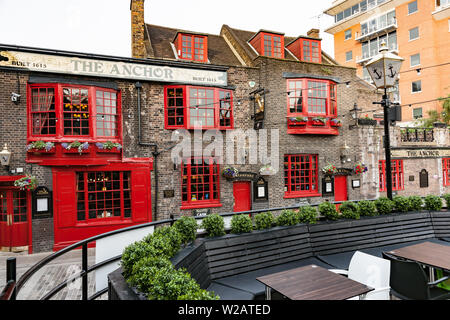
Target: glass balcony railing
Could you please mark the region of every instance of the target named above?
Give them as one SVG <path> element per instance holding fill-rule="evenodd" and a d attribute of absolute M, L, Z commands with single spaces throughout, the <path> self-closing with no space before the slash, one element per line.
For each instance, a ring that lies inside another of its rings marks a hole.
<path fill-rule="evenodd" d="M 357 41 L 361 41 L 361 42 L 369 39 L 374 36 L 378 36 L 381 33 L 387 33 L 389 32 L 397 29 L 397 23 L 395 17 L 393 18 L 388 20 L 374 25 L 368 26 L 364 28 L 363 25 L 365 24 L 361 24 L 361 33 L 356 32 L 355 39 Z"/>
<path fill-rule="evenodd" d="M 367 52 L 363 52 L 363 55 L 361 56 L 356 56 L 356 60 L 355 58 L 356 63 L 361 64 L 363 64 L 379 53 L 379 52 L 378 48 L 377 50 L 372 50 Z M 388 44 L 389 52 L 394 52 L 398 53 L 398 47 L 397 43 Z"/>

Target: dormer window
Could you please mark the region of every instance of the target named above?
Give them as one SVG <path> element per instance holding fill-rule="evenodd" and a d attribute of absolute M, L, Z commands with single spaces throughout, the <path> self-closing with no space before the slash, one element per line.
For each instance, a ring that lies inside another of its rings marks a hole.
<path fill-rule="evenodd" d="M 207 36 L 203 35 L 190 34 L 182 33 L 178 33 L 174 41 L 175 46 L 177 51 L 177 55 L 179 59 L 195 61 L 202 62 L 207 62 L 208 59 L 207 54 Z"/>
<path fill-rule="evenodd" d="M 286 48 L 296 56 L 300 61 L 309 62 L 320 63 L 322 62 L 321 51 L 321 43 L 320 39 L 315 39 L 303 37 L 299 37 L 287 45 Z"/>
<path fill-rule="evenodd" d="M 284 34 L 267 33 L 269 32 L 259 31 L 254 37 L 249 40 L 249 42 L 255 49 L 260 55 L 271 57 L 284 59 Z"/>

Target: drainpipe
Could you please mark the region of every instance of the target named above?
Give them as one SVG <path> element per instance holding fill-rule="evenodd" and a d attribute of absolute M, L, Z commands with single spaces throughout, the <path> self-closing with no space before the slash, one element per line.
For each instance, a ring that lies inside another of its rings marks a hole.
<path fill-rule="evenodd" d="M 154 163 L 155 189 L 154 213 L 155 220 L 157 220 L 158 210 L 158 205 L 157 207 L 158 199 L 158 191 L 159 193 L 158 184 L 158 167 L 157 163 L 158 156 L 161 152 L 158 152 L 158 145 L 154 143 L 150 143 L 142 142 L 141 137 L 141 92 L 142 84 L 136 81 L 135 86 L 137 90 L 137 98 L 138 120 L 138 145 L 140 146 L 151 147 L 155 148 L 152 154 L 154 158 Z"/>

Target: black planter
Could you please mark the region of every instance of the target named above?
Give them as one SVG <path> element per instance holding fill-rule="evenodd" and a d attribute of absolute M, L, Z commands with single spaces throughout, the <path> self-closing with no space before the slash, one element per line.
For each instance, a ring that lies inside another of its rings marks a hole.
<path fill-rule="evenodd" d="M 372 125 L 374 126 L 378 124 L 377 120 L 371 119 L 360 118 L 359 120 L 358 118 L 358 124 L 361 125 Z"/>

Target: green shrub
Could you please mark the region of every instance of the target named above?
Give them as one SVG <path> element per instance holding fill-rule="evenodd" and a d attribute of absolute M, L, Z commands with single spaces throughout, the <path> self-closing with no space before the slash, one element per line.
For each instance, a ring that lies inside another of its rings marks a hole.
<path fill-rule="evenodd" d="M 203 218 L 201 226 L 206 230 L 208 238 L 209 237 L 213 237 L 225 235 L 224 222 L 224 221 L 223 217 L 217 214 L 210 214 Z"/>
<path fill-rule="evenodd" d="M 183 216 L 175 222 L 173 226 L 179 233 L 180 234 L 182 243 L 186 244 L 196 239 L 196 234 L 198 226 L 198 225 L 195 218 L 186 216 Z"/>
<path fill-rule="evenodd" d="M 419 196 L 410 196 L 409 198 L 408 196 L 409 202 L 409 211 L 418 211 L 422 210 L 423 202 L 422 198 Z"/>
<path fill-rule="evenodd" d="M 335 220 L 339 219 L 339 215 L 336 209 L 336 206 L 333 204 L 327 201 L 323 202 L 318 206 L 318 208 L 319 212 L 328 219 L 331 220 Z"/>
<path fill-rule="evenodd" d="M 395 196 L 394 198 L 393 196 L 394 207 L 396 211 L 401 212 L 408 212 L 410 208 L 410 203 L 408 198 L 404 196 Z"/>
<path fill-rule="evenodd" d="M 170 227 L 164 227 L 156 228 L 153 234 L 146 236 L 143 240 L 152 246 L 158 254 L 171 258 L 180 250 L 181 246 L 182 238 L 180 234 L 176 228 Z"/>
<path fill-rule="evenodd" d="M 450 193 L 446 193 L 448 194 L 444 194 L 443 197 L 445 201 L 447 209 L 450 210 Z"/>
<path fill-rule="evenodd" d="M 181 299 L 185 300 L 202 298 L 204 300 L 208 300 L 219 299 L 216 295 L 200 288 L 199 284 L 182 268 L 176 270 L 168 258 L 160 257 L 148 257 L 140 260 L 133 269 L 133 273 L 127 281 L 129 284 L 135 287 L 141 292 L 147 295 L 148 299 L 155 300 L 174 300 Z"/>
<path fill-rule="evenodd" d="M 144 241 L 138 241 L 126 247 L 123 252 L 121 260 L 121 264 L 123 272 L 125 278 L 129 277 L 132 273 L 133 267 L 138 261 L 145 257 L 158 255 L 158 253 L 151 245 Z"/>
<path fill-rule="evenodd" d="M 424 200 L 425 204 L 425 208 L 426 210 L 435 211 L 440 211 L 442 208 L 442 200 L 439 196 L 429 195 L 427 196 L 426 196 Z"/>
<path fill-rule="evenodd" d="M 380 198 L 374 201 L 377 209 L 378 213 L 382 215 L 391 213 L 394 208 L 394 202 L 388 198 L 386 197 L 380 197 Z"/>
<path fill-rule="evenodd" d="M 358 202 L 358 211 L 361 217 L 362 216 L 374 216 L 378 215 L 378 214 L 374 201 L 362 200 Z"/>
<path fill-rule="evenodd" d="M 314 207 L 308 206 L 304 206 L 300 207 L 298 212 L 297 214 L 299 218 L 300 219 L 298 219 L 300 223 L 304 223 L 313 224 L 317 222 L 317 211 Z"/>
<path fill-rule="evenodd" d="M 271 228 L 275 221 L 275 219 L 272 213 L 270 212 L 266 212 L 262 213 L 256 214 L 254 218 L 255 222 L 255 229 L 260 230 L 267 229 Z"/>
<path fill-rule="evenodd" d="M 231 222 L 231 228 L 230 232 L 234 234 L 245 233 L 251 232 L 253 229 L 253 223 L 251 219 L 248 214 L 237 214 L 232 217 Z"/>
<path fill-rule="evenodd" d="M 282 212 L 277 218 L 277 225 L 280 226 L 290 226 L 295 225 L 299 223 L 299 218 L 297 214 L 292 210 L 285 209 Z"/>
<path fill-rule="evenodd" d="M 348 201 L 344 201 L 340 206 L 339 209 L 342 218 L 351 219 L 360 219 L 360 215 L 358 210 L 358 206 L 356 203 Z"/>

